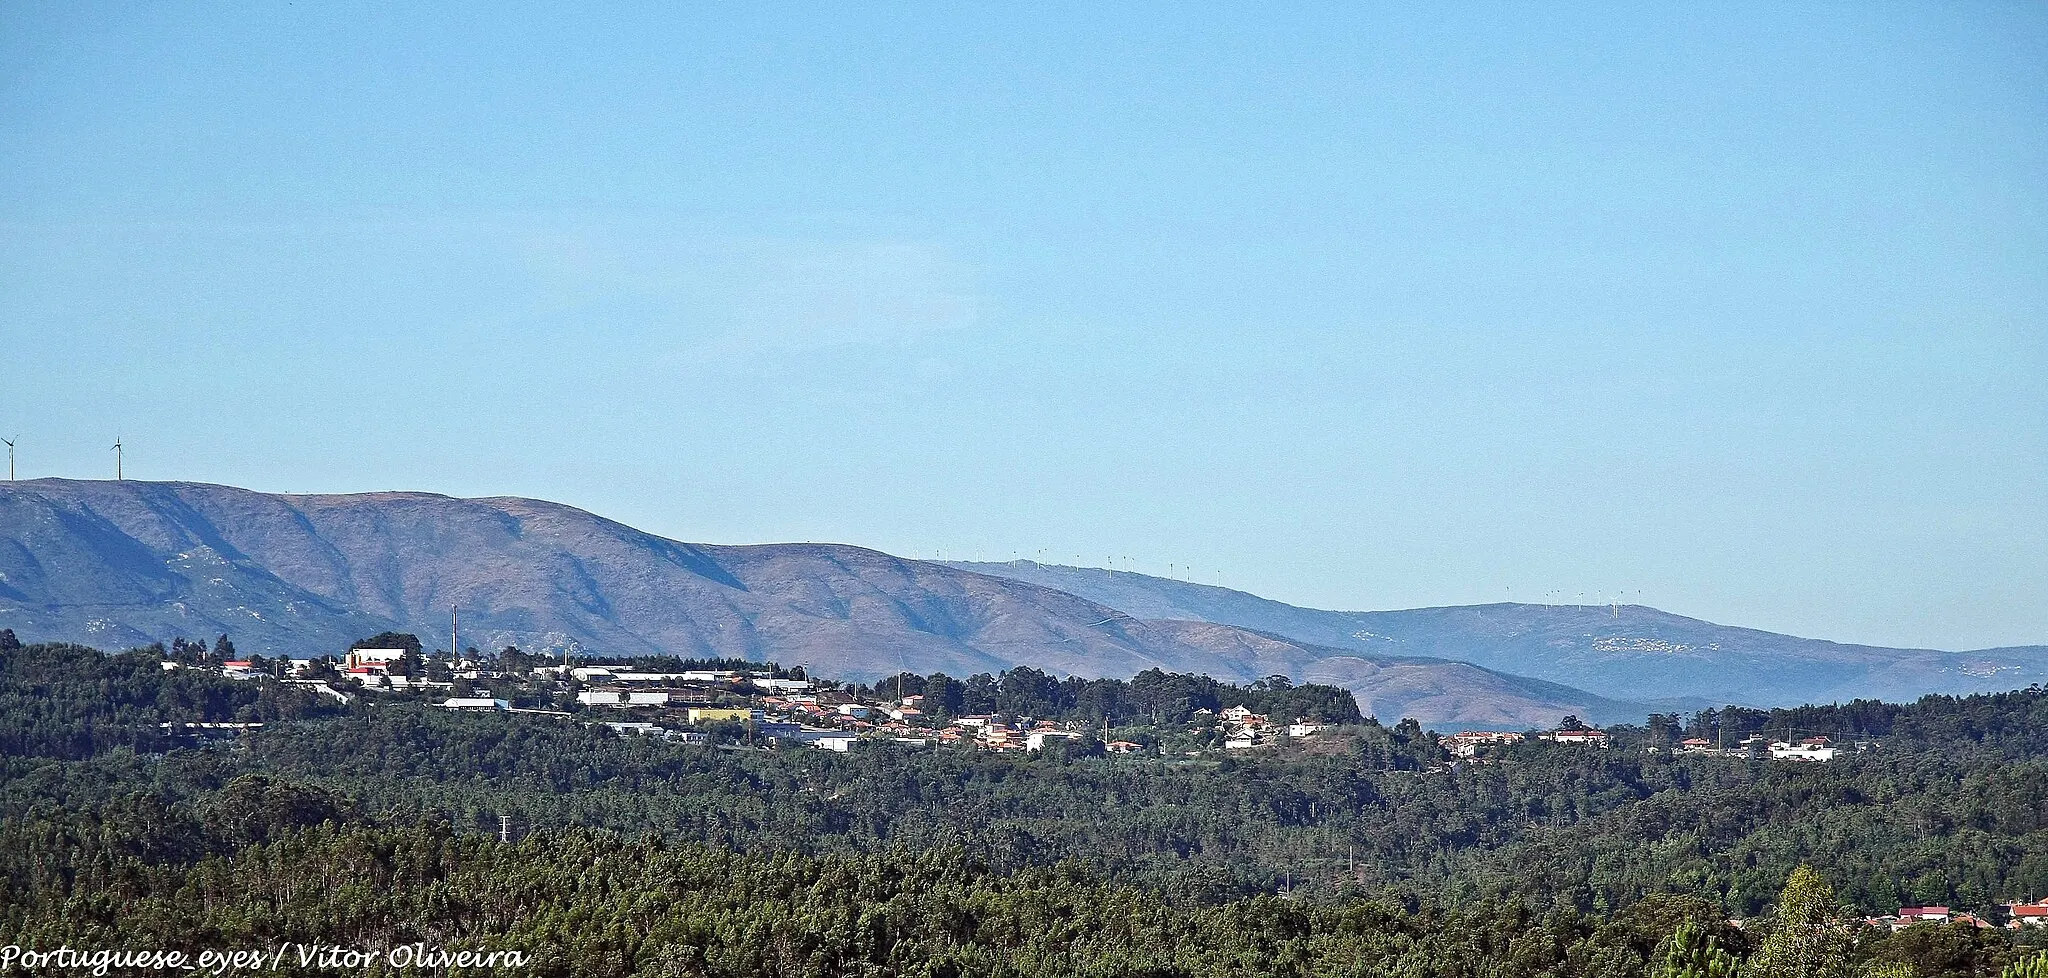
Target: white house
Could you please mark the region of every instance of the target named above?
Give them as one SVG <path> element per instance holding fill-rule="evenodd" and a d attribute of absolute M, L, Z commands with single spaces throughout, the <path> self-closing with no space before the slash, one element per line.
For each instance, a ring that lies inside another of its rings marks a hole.
<path fill-rule="evenodd" d="M 834 732 L 820 736 L 804 738 L 812 748 L 827 750 L 847 754 L 857 737 L 850 733 Z"/>
<path fill-rule="evenodd" d="M 1901 907 L 1897 915 L 1899 919 L 1908 923 L 1921 922 L 1946 923 L 1952 918 L 1950 908 L 1946 906 L 1929 906 L 1925 907 Z"/>
<path fill-rule="evenodd" d="M 1038 751 L 1043 749 L 1049 739 L 1058 740 L 1075 740 L 1080 738 L 1080 734 L 1068 731 L 1054 730 L 1043 730 L 1030 732 L 1026 738 L 1025 750 L 1030 751 Z"/>
<path fill-rule="evenodd" d="M 1514 743 L 1522 741 L 1524 737 L 1521 733 L 1498 731 L 1478 731 L 1466 730 L 1440 739 L 1440 745 L 1454 755 L 1463 758 L 1473 758 L 1482 746 L 1491 744 Z"/>
<path fill-rule="evenodd" d="M 2019 903 L 2006 905 L 2009 915 L 2008 927 L 2014 929 L 2025 927 L 2048 927 L 2048 899 L 2037 903 Z"/>
<path fill-rule="evenodd" d="M 1835 754 L 1835 749 L 1829 746 L 1824 746 L 1807 744 L 1773 743 L 1770 747 L 1770 755 L 1773 759 L 1818 762 L 1830 762 Z"/>
<path fill-rule="evenodd" d="M 673 674 L 675 680 L 685 682 L 705 682 L 710 683 L 730 681 L 737 677 L 737 673 L 729 672 L 699 671 L 689 671 Z"/>
<path fill-rule="evenodd" d="M 444 708 L 457 710 L 502 711 L 509 710 L 510 704 L 506 700 L 487 697 L 450 697 L 438 705 Z"/>
<path fill-rule="evenodd" d="M 1598 729 L 1560 729 L 1541 734 L 1539 738 L 1562 744 L 1602 747 L 1607 747 L 1611 744 L 1609 736 Z"/>

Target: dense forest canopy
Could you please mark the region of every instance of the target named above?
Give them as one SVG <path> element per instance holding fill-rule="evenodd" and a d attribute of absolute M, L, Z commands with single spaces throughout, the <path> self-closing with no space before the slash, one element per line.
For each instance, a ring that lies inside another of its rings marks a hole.
<path fill-rule="evenodd" d="M 540 957 L 524 974 L 1094 974 L 1643 975 L 1679 931 L 1738 957 L 1763 954 L 1786 885 L 1805 864 L 1845 915 L 1889 914 L 1904 904 L 1950 904 L 2002 922 L 2000 904 L 2048 896 L 2048 691 L 1771 711 L 1726 710 L 1620 731 L 1609 750 L 1532 741 L 1502 747 L 1481 763 L 1453 763 L 1430 732 L 1351 716 L 1325 735 L 1254 754 L 1120 757 L 1057 749 L 1029 755 L 874 742 L 851 752 L 685 745 L 619 734 L 576 717 L 452 713 L 399 697 L 362 697 L 346 706 L 273 681 L 232 681 L 201 669 L 162 670 L 157 649 L 110 655 L 77 646 L 0 647 L 0 927 L 23 940 L 227 946 L 293 940 L 531 947 Z M 1244 687 L 1150 672 L 1124 682 L 1020 678 L 1004 700 L 1004 674 L 958 705 L 1164 723 L 1216 706 L 1315 710 L 1277 683 Z M 1908 963 L 1922 975 L 1996 975 L 2038 935 L 1923 925 L 1894 934 L 1856 929 L 1840 953 L 1861 962 Z M 1823 765 L 1647 750 L 1700 723 L 1743 730 L 1802 729 L 1882 742 Z M 203 721 L 262 723 L 215 744 L 182 742 L 159 725 Z M 931 701 L 935 677 L 901 677 Z"/>

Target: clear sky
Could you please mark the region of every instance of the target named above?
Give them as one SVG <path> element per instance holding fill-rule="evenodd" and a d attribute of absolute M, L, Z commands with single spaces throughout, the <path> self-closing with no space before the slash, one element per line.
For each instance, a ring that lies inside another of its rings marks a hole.
<path fill-rule="evenodd" d="M 97 4 L 0 2 L 0 435 L 19 439 L 21 476 L 111 477 L 118 433 L 132 478 L 212 481 L 278 491 L 419 490 L 554 498 L 685 541 L 847 541 L 914 556 L 1108 563 L 1339 609 L 1619 597 L 1713 620 L 1841 640 L 1949 648 L 2048 642 L 2048 6 L 2024 3 L 1486 4 L 645 4 Z"/>

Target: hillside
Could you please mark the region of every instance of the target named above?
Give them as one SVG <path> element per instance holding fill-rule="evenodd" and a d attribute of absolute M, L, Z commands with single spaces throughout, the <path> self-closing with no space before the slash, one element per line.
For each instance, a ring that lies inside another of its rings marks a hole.
<path fill-rule="evenodd" d="M 1025 664 L 1061 674 L 1126 677 L 1153 667 L 1243 681 L 1273 674 L 1338 684 L 1355 691 L 1367 713 L 1447 724 L 1534 725 L 1571 713 L 1604 720 L 1640 719 L 1643 707 L 1458 663 L 1387 652 L 1330 649 L 1233 626 L 1136 619 L 1089 600 L 1036 584 L 840 545 L 710 546 L 671 541 L 559 504 L 517 498 L 457 499 L 430 494 L 276 495 L 202 484 L 39 480 L 0 485 L 0 623 L 32 641 L 74 641 L 109 648 L 229 633 L 243 652 L 301 655 L 340 651 L 355 639 L 387 629 L 414 631 L 430 645 L 447 646 L 449 608 L 461 608 L 464 646 L 518 645 L 530 651 L 735 656 L 811 666 L 824 675 L 864 679 L 904 670 L 964 675 Z"/>
<path fill-rule="evenodd" d="M 1556 682 L 1623 700 L 1689 699 L 1766 706 L 1838 701 L 1860 697 L 1909 700 L 1930 692 L 1963 693 L 2008 690 L 2048 680 L 2048 647 L 2037 646 L 1957 652 L 1850 645 L 1715 624 L 1640 606 L 1566 606 L 1507 604 L 1370 612 L 1344 612 L 1303 608 L 1229 589 L 1129 573 L 1016 561 L 1004 563 L 957 563 L 953 566 L 1060 589 L 1142 618 L 1213 622 L 1260 630 L 1308 644 L 1369 654 L 1438 657 Z"/>

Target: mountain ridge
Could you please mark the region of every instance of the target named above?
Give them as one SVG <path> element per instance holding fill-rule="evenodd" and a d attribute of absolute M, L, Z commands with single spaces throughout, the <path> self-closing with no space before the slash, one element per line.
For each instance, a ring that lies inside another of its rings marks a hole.
<path fill-rule="evenodd" d="M 1504 603 L 1360 612 L 1303 608 L 1231 589 L 1128 572 L 1014 561 L 1010 562 L 951 562 L 956 566 L 1057 587 L 1140 617 L 1205 620 L 1261 630 L 1322 647 L 1445 658 L 1566 685 L 1622 700 L 1649 701 L 1670 698 L 1764 706 L 1869 698 L 1912 699 L 1929 692 L 1958 693 L 1997 691 L 2048 680 L 2048 646 L 2018 646 L 1952 652 L 1839 643 L 1703 621 L 1639 605 L 1561 606 Z"/>
<path fill-rule="evenodd" d="M 1639 719 L 1645 707 L 1462 663 L 1420 656 L 1336 650 L 1239 627 L 1142 620 L 1059 589 L 842 544 L 709 545 L 668 540 L 565 504 L 503 496 L 464 499 L 431 493 L 273 494 L 209 484 L 37 480 L 0 485 L 0 624 L 30 637 L 116 647 L 226 632 L 246 651 L 285 655 L 340 651 L 352 640 L 384 630 L 414 631 L 435 644 L 453 606 L 462 608 L 464 644 L 516 644 L 538 651 L 732 656 L 807 665 L 827 675 L 866 680 L 903 669 L 964 675 L 1025 665 L 1070 675 L 1126 677 L 1149 667 L 1242 681 L 1277 673 L 1304 682 L 1312 670 L 1349 688 L 1374 712 L 1444 723 L 1534 726 L 1569 712 L 1608 720 Z"/>

